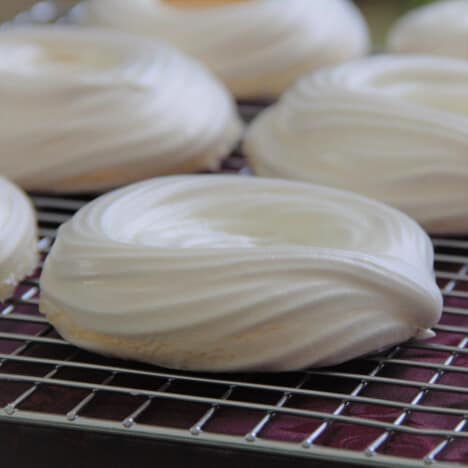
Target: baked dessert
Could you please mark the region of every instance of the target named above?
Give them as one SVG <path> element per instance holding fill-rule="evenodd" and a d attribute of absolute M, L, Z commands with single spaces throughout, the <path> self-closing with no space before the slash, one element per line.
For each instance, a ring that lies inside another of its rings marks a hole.
<path fill-rule="evenodd" d="M 468 0 L 447 0 L 438 2 L 413 10 L 398 21 L 391 30 L 388 39 L 388 49 L 392 52 L 437 55 L 468 59 Z"/>
<path fill-rule="evenodd" d="M 72 27 L 47 26 L 22 29 L 5 29 L 0 32 L 0 83 L 2 91 L 2 111 L 7 116 L 0 127 L 0 142 L 2 149 L 0 172 L 27 189 L 50 191 L 99 191 L 151 176 L 216 169 L 239 140 L 242 128 L 233 100 L 224 87 L 201 66 L 165 45 L 120 33 Z"/>
<path fill-rule="evenodd" d="M 64 338 L 87 349 L 118 357 L 135 359 L 167 367 L 203 371 L 285 371 L 314 366 L 332 365 L 416 337 L 430 337 L 428 329 L 438 321 L 441 310 L 441 296 L 433 277 L 433 250 L 430 240 L 418 225 L 405 215 L 387 206 L 354 194 L 304 183 L 237 176 L 200 175 L 160 178 L 132 185 L 102 196 L 83 208 L 61 228 L 43 271 L 40 309 Z"/>
<path fill-rule="evenodd" d="M 306 77 L 284 95 L 278 104 L 260 114 L 248 130 L 244 147 L 250 165 L 256 174 L 267 177 L 279 177 L 297 179 L 354 191 L 390 204 L 412 216 L 430 232 L 451 234 L 468 232 L 468 91 L 468 62 L 454 59 L 408 56 L 376 56 L 353 63 L 331 68 Z"/>
<path fill-rule="evenodd" d="M 87 0 L 75 16 L 79 23 L 115 28 L 120 30 L 163 39 L 198 59 L 219 76 L 238 98 L 271 98 L 276 96 L 303 74 L 312 69 L 349 60 L 366 54 L 369 49 L 369 36 L 366 23 L 357 8 L 349 0 L 288 0 L 286 6 L 283 0 Z"/>
<path fill-rule="evenodd" d="M 35 214 L 31 204 L 26 195 L 12 183 L 0 176 L 0 302 L 11 296 L 16 285 L 26 276 L 32 273 L 37 263 L 38 258 L 37 243 L 37 235 Z"/>

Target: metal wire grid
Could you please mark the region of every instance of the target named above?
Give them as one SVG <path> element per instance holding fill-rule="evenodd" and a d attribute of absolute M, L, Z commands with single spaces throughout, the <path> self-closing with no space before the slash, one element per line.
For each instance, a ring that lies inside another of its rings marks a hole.
<path fill-rule="evenodd" d="M 339 368 L 278 375 L 200 375 L 166 370 L 98 357 L 79 350 L 61 339 L 38 312 L 38 272 L 23 282 L 14 298 L 0 309 L 0 420 L 15 421 L 135 434 L 141 436 L 177 440 L 183 443 L 201 443 L 289 454 L 297 456 L 359 462 L 377 465 L 419 466 L 424 465 L 451 466 L 452 446 L 462 447 L 462 454 L 455 457 L 459 462 L 468 462 L 468 389 L 464 383 L 468 374 L 468 326 L 455 323 L 468 322 L 468 240 L 434 239 L 437 253 L 437 276 L 447 302 L 457 301 L 463 305 L 446 305 L 443 322 L 434 329 L 445 338 L 442 342 L 409 342 L 382 355 L 369 357 Z M 39 246 L 44 255 L 49 251 L 58 225 L 68 219 L 87 200 L 34 196 L 41 228 Z M 268 430 L 282 420 L 310 424 L 310 432 L 299 440 L 285 440 Z M 367 431 L 351 450 L 327 443 L 327 435 L 340 430 L 347 425 L 358 434 L 363 428 Z M 404 458 L 385 448 L 402 435 L 421 447 L 420 453 Z M 382 385 L 392 389 L 384 399 L 372 396 Z M 418 427 L 418 415 L 436 419 L 429 425 Z M 232 434 L 218 420 L 223 418 L 228 427 L 240 425 L 238 433 Z M 374 414 L 361 416 L 362 408 L 374 408 Z M 130 400 L 126 403 L 116 403 L 119 397 Z M 174 403 L 184 417 L 173 411 Z M 463 382 L 453 384 L 454 375 Z M 448 403 L 440 404 L 441 393 Z M 153 420 L 155 411 L 162 420 Z"/>

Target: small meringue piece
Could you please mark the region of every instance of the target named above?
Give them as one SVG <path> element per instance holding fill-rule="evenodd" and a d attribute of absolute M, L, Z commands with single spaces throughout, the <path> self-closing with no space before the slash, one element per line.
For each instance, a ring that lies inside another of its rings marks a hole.
<path fill-rule="evenodd" d="M 278 104 L 261 113 L 247 131 L 244 150 L 255 173 L 267 177 L 280 177 L 303 180 L 353 191 L 383 201 L 404 211 L 433 233 L 468 233 L 468 62 L 449 58 L 401 56 L 377 56 L 353 63 L 331 68 L 306 77 L 284 95 Z"/>
<path fill-rule="evenodd" d="M 0 142 L 2 149 L 0 172 L 27 189 L 51 191 L 98 191 L 151 176 L 219 168 L 220 162 L 238 142 L 242 128 L 233 100 L 221 84 L 199 65 L 165 45 L 115 32 L 80 28 L 47 26 L 22 29 L 6 29 L 0 32 L 0 83 L 2 112 L 5 116 L 0 127 Z"/>
<path fill-rule="evenodd" d="M 104 26 L 165 40 L 201 61 L 224 81 L 237 97 L 248 98 L 277 96 L 305 72 L 327 65 L 343 62 L 367 54 L 370 44 L 367 24 L 358 10 L 349 0 L 253 0 L 233 3 L 217 2 L 218 6 L 210 5 L 215 2 L 203 2 L 202 6 L 182 7 L 167 0 L 87 0 L 76 15 L 78 21 L 84 24 Z"/>
<path fill-rule="evenodd" d="M 41 310 L 65 338 L 82 347 L 107 354 L 182 369 L 212 371 L 282 371 L 335 364 L 419 336 L 438 321 L 442 308 L 441 296 L 433 277 L 433 249 L 429 238 L 415 222 L 396 210 L 358 195 L 303 183 L 247 177 L 214 175 L 159 178 L 130 186 L 105 195 L 86 206 L 60 228 L 57 239 L 46 262 L 41 280 Z"/>
<path fill-rule="evenodd" d="M 0 176 L 0 302 L 11 296 L 16 285 L 26 276 L 32 273 L 37 263 L 38 258 L 37 245 L 37 235 L 35 214 L 32 206 L 26 195 L 16 186 L 4 178 Z"/>
<path fill-rule="evenodd" d="M 468 0 L 448 0 L 438 2 L 413 10 L 398 21 L 391 30 L 388 37 L 388 48 L 391 52 L 404 53 L 438 55 L 468 59 Z"/>

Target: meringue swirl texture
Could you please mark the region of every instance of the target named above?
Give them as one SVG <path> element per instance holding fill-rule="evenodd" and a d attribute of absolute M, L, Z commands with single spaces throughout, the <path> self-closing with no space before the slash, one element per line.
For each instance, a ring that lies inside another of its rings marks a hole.
<path fill-rule="evenodd" d="M 37 234 L 35 214 L 31 204 L 26 195 L 16 186 L 4 178 L 0 176 L 0 301 L 4 300 L 11 296 L 15 287 L 19 281 L 33 272 L 38 260 L 37 243 Z"/>
<path fill-rule="evenodd" d="M 388 49 L 392 52 L 449 56 L 457 58 L 468 59 L 468 0 L 449 0 L 439 2 L 416 9 L 401 18 L 392 28 L 388 37 Z"/>
<path fill-rule="evenodd" d="M 331 68 L 306 77 L 284 95 L 278 104 L 260 114 L 248 130 L 244 150 L 255 173 L 262 176 L 298 179 L 354 191 L 390 204 L 404 211 L 433 233 L 468 233 L 468 99 L 468 62 L 446 58 L 406 56 L 377 56 L 353 63 Z"/>
<path fill-rule="evenodd" d="M 106 194 L 83 208 L 59 230 L 58 237 L 46 262 L 41 280 L 41 310 L 65 338 L 82 347 L 114 356 L 134 359 L 172 368 L 209 371 L 282 371 L 335 364 L 394 344 L 412 337 L 430 337 L 428 329 L 438 321 L 441 310 L 441 296 L 433 277 L 433 250 L 429 238 L 415 222 L 396 210 L 358 195 L 304 183 L 237 176 L 208 175 L 168 177 L 143 182 Z"/>
<path fill-rule="evenodd" d="M 238 142 L 242 128 L 234 103 L 223 85 L 201 66 L 172 49 L 157 42 L 110 31 L 101 31 L 67 26 L 7 29 L 0 32 L 0 78 L 2 123 L 0 127 L 0 142 L 2 149 L 0 172 L 27 189 L 51 191 L 98 191 L 151 176 L 218 168 L 221 161 Z"/>
<path fill-rule="evenodd" d="M 87 0 L 76 16 L 81 24 L 105 26 L 146 36 L 161 38 L 201 61 L 224 81 L 236 96 L 242 98 L 273 97 L 278 95 L 304 73 L 322 66 L 342 62 L 364 55 L 368 52 L 370 40 L 366 23 L 358 9 L 349 0 L 253 0 L 237 3 L 203 7 L 181 8 L 163 0 Z"/>

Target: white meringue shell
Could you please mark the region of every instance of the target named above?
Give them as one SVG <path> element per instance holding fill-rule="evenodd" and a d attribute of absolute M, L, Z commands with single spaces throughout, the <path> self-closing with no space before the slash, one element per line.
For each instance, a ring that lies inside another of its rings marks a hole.
<path fill-rule="evenodd" d="M 388 50 L 396 53 L 404 53 L 438 55 L 468 59 L 468 0 L 448 0 L 434 3 L 414 10 L 401 18 L 392 28 L 388 37 Z"/>
<path fill-rule="evenodd" d="M 120 30 L 163 39 L 203 62 L 224 81 L 236 96 L 245 98 L 276 96 L 305 72 L 326 65 L 345 61 L 367 54 L 370 42 L 367 27 L 362 16 L 354 5 L 347 0 L 253 0 L 236 4 L 207 8 L 178 8 L 161 0 L 87 0 L 78 16 L 80 23 L 116 28 Z"/>
<path fill-rule="evenodd" d="M 37 234 L 35 214 L 30 202 L 24 193 L 12 183 L 0 176 L 0 301 L 4 300 L 11 296 L 15 287 L 19 281 L 33 272 L 38 260 L 37 243 Z"/>
<path fill-rule="evenodd" d="M 239 140 L 242 127 L 233 101 L 222 84 L 192 60 L 159 43 L 114 32 L 68 27 L 38 27 L 22 29 L 6 29 L 0 32 L 0 88 L 1 112 L 5 116 L 0 127 L 0 144 L 2 148 L 0 172 L 28 189 L 66 191 L 96 191 L 151 176 L 218 168 L 222 158 L 226 157 Z"/>
<path fill-rule="evenodd" d="M 80 346 L 120 357 L 136 359 L 168 367 L 213 371 L 265 370 L 274 371 L 335 364 L 425 333 L 438 321 L 441 310 L 441 296 L 433 277 L 433 250 L 429 239 L 417 224 L 403 214 L 389 207 L 353 194 L 303 183 L 245 177 L 213 176 L 189 176 L 156 179 L 133 185 L 105 195 L 86 206 L 60 228 L 57 239 L 46 262 L 41 280 L 41 309 L 62 335 Z"/>
<path fill-rule="evenodd" d="M 279 103 L 260 114 L 247 131 L 244 150 L 255 173 L 268 177 L 281 177 L 303 180 L 353 191 L 383 201 L 404 211 L 433 233 L 468 233 L 468 62 L 452 59 L 405 56 L 376 56 L 353 63 L 331 68 L 306 77 L 283 96 Z"/>

